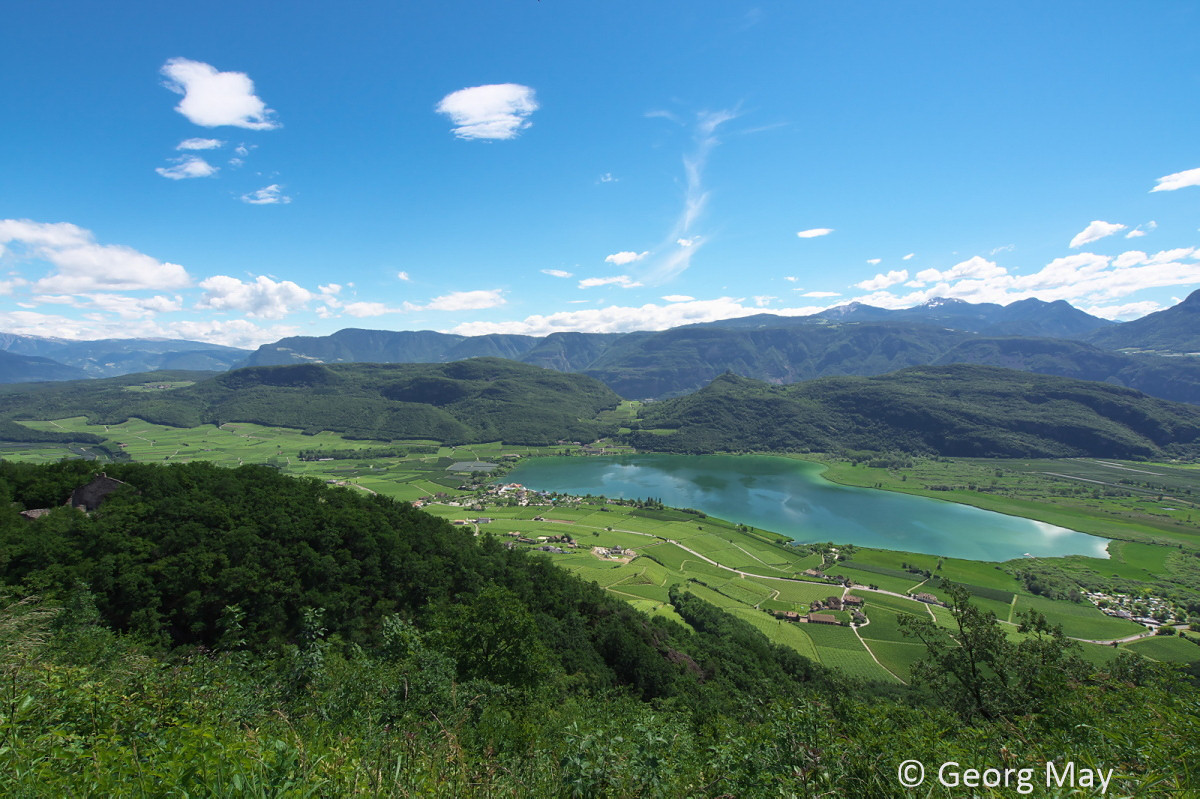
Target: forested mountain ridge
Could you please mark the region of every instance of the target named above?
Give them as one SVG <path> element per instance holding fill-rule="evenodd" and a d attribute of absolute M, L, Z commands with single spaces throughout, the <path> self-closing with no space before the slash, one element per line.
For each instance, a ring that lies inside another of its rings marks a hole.
<path fill-rule="evenodd" d="M 1083 456 L 1140 458 L 1200 452 L 1200 408 L 1164 401 L 1121 387 L 984 366 L 954 365 L 913 367 L 880 377 L 825 378 L 784 387 L 726 374 L 695 394 L 646 406 L 640 422 L 645 432 L 634 431 L 628 438 L 636 447 L 675 452 L 888 450 L 970 457 L 1066 457 Z"/>
<path fill-rule="evenodd" d="M 1049 303 L 1030 298 L 1006 306 L 941 299 L 908 309 L 891 310 L 852 303 L 800 318 L 764 314 L 655 331 L 602 334 L 569 332 L 538 336 L 505 334 L 466 336 L 426 331 L 341 330 L 330 335 L 285 338 L 249 353 L 228 348 L 213 349 L 194 342 L 163 342 L 151 340 L 72 342 L 0 334 L 0 348 L 46 358 L 67 350 L 88 376 L 161 369 L 222 370 L 236 366 L 290 365 L 320 363 L 445 363 L 475 357 L 498 357 L 570 373 L 584 373 L 598 379 L 628 399 L 665 398 L 694 392 L 725 371 L 781 384 L 834 375 L 878 375 L 909 366 L 954 363 L 978 363 L 1124 385 L 1166 399 L 1200 404 L 1200 358 L 1164 358 L 1151 354 L 1200 351 L 1194 309 L 1200 306 L 1200 293 L 1176 307 L 1135 322 L 1116 324 L 1088 315 L 1063 301 Z M 85 375 L 51 367 L 0 363 L 0 381 L 79 378 Z"/>
<path fill-rule="evenodd" d="M 22 355 L 6 351 L 0 350 L 0 372 L 4 377 L 3 382 L 12 383 L 70 380 L 82 379 L 87 377 L 86 373 L 79 369 L 65 365 L 46 357 L 31 355 Z"/>
<path fill-rule="evenodd" d="M 1200 289 L 1193 292 L 1179 304 L 1118 326 L 1099 330 L 1088 336 L 1087 341 L 1111 349 L 1130 349 L 1168 354 L 1200 353 Z"/>
<path fill-rule="evenodd" d="M 158 370 L 181 369 L 222 371 L 230 368 L 248 355 L 246 350 L 203 342 L 169 339 L 109 339 L 81 341 L 0 333 L 0 352 L 48 359 L 66 368 L 58 370 L 59 375 L 36 378 L 44 380 L 68 380 L 89 377 L 107 377 Z M 5 364 L 0 361 L 0 382 L 19 382 Z"/>
<path fill-rule="evenodd" d="M 594 379 L 494 358 L 478 358 L 446 364 L 357 364 L 250 367 L 219 374 L 184 387 L 145 392 L 129 392 L 130 377 L 96 381 L 7 387 L 0 394 L 0 419 L 40 419 L 85 416 L 96 423 L 115 424 L 132 417 L 178 427 L 241 421 L 313 431 L 329 430 L 360 438 L 392 439 L 421 438 L 457 443 L 503 440 L 508 443 L 545 444 L 561 439 L 595 439 L 602 430 L 595 417 L 603 410 L 615 407 L 621 398 Z M 154 375 L 140 375 L 137 380 L 153 379 Z"/>

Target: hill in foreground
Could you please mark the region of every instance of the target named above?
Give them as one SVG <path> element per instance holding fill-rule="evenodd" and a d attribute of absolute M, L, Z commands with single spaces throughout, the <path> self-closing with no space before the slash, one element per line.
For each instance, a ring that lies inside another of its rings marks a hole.
<path fill-rule="evenodd" d="M 726 374 L 695 394 L 647 406 L 640 423 L 642 429 L 629 436 L 634 446 L 662 451 L 701 452 L 750 450 L 803 451 L 885 450 L 967 457 L 1105 457 L 1135 459 L 1200 452 L 1200 408 L 1153 398 L 1123 387 L 992 367 L 953 365 L 938 367 L 915 367 L 879 377 L 826 378 L 788 386 L 778 386 Z"/>

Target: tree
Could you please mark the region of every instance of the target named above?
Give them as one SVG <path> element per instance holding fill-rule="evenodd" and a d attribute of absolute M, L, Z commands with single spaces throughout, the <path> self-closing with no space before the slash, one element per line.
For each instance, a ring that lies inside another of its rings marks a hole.
<path fill-rule="evenodd" d="M 1033 611 L 1022 615 L 1019 630 L 1028 636 L 1018 643 L 1011 642 L 995 616 L 970 602 L 970 594 L 964 587 L 945 582 L 954 627 L 948 630 L 925 616 L 906 615 L 899 618 L 903 634 L 920 640 L 928 648 L 926 657 L 914 665 L 913 672 L 917 681 L 928 685 L 948 706 L 967 720 L 979 718 L 989 721 L 1036 712 L 1051 713 L 1069 691 L 1070 683 L 1087 676 L 1087 665 L 1078 654 L 1079 646 L 1064 635 L 1060 627 L 1050 625 L 1044 616 Z"/>

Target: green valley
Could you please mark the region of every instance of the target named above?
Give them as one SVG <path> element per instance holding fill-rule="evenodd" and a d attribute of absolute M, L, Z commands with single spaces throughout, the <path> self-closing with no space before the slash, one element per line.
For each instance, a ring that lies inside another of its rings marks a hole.
<path fill-rule="evenodd" d="M 645 432 L 682 406 L 622 402 L 586 383 L 543 385 L 545 398 L 579 392 L 537 431 L 513 423 L 526 385 L 505 363 L 484 360 L 463 371 L 306 367 L 246 370 L 215 378 L 180 373 L 115 379 L 90 412 L 81 389 L 22 386 L 6 398 L 12 437 L 5 447 L 0 484 L 13 500 L 0 539 L 6 605 L 0 612 L 0 664 L 14 680 L 13 697 L 54 708 L 41 719 L 19 710 L 6 718 L 7 788 L 28 793 L 41 782 L 68 790 L 85 770 L 70 747 L 86 746 L 112 779 L 136 779 L 133 729 L 152 730 L 157 779 L 183 790 L 220 793 L 232 785 L 315 785 L 337 794 L 396 795 L 394 785 L 422 784 L 433 795 L 456 795 L 466 784 L 512 795 L 766 795 L 773 780 L 858 796 L 897 796 L 891 760 L 865 757 L 870 748 L 937 758 L 980 756 L 994 738 L 1034 759 L 1074 752 L 1099 764 L 1119 760 L 1117 748 L 1071 737 L 1081 718 L 1112 733 L 1140 728 L 1114 705 L 1137 700 L 1172 720 L 1175 731 L 1142 761 L 1120 767 L 1127 791 L 1159 780 L 1190 788 L 1192 778 L 1170 765 L 1200 740 L 1183 706 L 1198 690 L 1172 669 L 1200 672 L 1200 638 L 1187 624 L 1200 610 L 1199 476 L 1190 464 L 1108 459 L 970 459 L 892 450 L 789 454 L 820 462 L 834 482 L 949 499 L 1111 538 L 1108 559 L 1078 556 L 983 562 L 827 542 L 799 545 L 776 533 L 653 500 L 539 493 L 510 483 L 509 469 L 542 456 L 590 457 L 677 439 L 689 426 Z M 463 439 L 409 435 L 414 427 L 346 423 L 362 410 L 354 403 L 328 427 L 267 424 L 328 383 L 361 402 L 420 406 L 410 418 L 463 425 Z M 988 703 L 975 706 L 945 680 L 952 667 L 937 641 L 957 641 L 966 629 L 989 640 Z M 59 507 L 62 496 L 100 471 L 131 485 L 93 515 Z M 840 739 L 847 755 L 799 778 L 793 745 L 818 746 L 824 735 Z M 88 679 L 93 726 L 88 729 L 59 685 Z M 245 417 L 172 425 L 147 420 L 213 413 L 246 408 Z M 1183 424 L 1176 408 L 1155 406 L 1157 424 Z M 1120 613 L 1167 621 L 1158 636 Z M 199 740 L 220 741 L 219 760 L 197 748 Z M 56 778 L 23 762 L 59 762 Z M 31 395 L 46 409 L 77 412 L 34 417 Z M 601 770 L 580 759 L 589 750 L 608 760 Z M 405 776 L 399 783 L 378 776 L 386 766 Z M 50 508 L 29 522 L 16 511 Z M 887 718 L 890 733 L 862 722 Z"/>

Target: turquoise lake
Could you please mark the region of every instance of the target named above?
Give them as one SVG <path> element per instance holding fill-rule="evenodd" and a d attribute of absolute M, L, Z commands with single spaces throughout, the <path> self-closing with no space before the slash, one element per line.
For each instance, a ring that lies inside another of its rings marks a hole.
<path fill-rule="evenodd" d="M 885 491 L 836 485 L 822 478 L 820 464 L 768 456 L 638 454 L 626 456 L 554 457 L 528 459 L 504 477 L 505 482 L 518 482 L 532 489 L 582 495 L 602 495 L 612 498 L 657 498 L 669 506 L 693 508 L 717 517 L 784 534 L 800 542 L 833 542 L 975 560 L 1000 561 L 1026 556 L 1047 557 L 1077 554 L 1107 559 L 1107 540 L 1056 526 L 943 501 Z"/>

